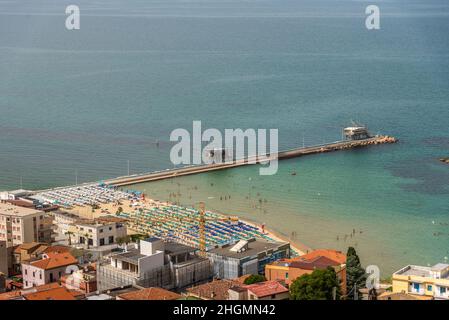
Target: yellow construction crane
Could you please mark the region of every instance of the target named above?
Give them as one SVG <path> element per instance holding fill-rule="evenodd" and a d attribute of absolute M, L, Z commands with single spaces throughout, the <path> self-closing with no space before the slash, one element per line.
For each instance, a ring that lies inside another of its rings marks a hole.
<path fill-rule="evenodd" d="M 238 217 L 214 218 L 207 218 L 206 220 L 205 213 L 205 203 L 200 201 L 199 206 L 199 250 L 200 250 L 199 254 L 204 257 L 206 256 L 206 221 L 230 221 L 234 223 L 238 223 L 239 220 Z"/>

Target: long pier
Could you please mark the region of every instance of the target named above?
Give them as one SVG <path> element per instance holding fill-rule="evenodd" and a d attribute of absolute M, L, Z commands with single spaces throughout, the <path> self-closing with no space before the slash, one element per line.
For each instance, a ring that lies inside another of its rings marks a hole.
<path fill-rule="evenodd" d="M 348 140 L 340 141 L 319 145 L 292 149 L 279 152 L 274 155 L 253 156 L 229 162 L 198 165 L 185 166 L 181 168 L 169 169 L 162 171 L 125 176 L 107 180 L 104 183 L 116 186 L 124 186 L 139 183 L 155 181 L 172 178 L 176 177 L 201 173 L 232 168 L 237 167 L 264 162 L 268 160 L 272 160 L 276 158 L 279 160 L 298 157 L 305 155 L 357 148 L 373 145 L 398 142 L 394 137 L 380 135 L 374 137 L 358 140 Z"/>

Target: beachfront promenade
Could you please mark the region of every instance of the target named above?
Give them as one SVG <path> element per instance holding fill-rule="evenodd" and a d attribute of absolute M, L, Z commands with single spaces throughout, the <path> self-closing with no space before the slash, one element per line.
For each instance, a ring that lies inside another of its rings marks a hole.
<path fill-rule="evenodd" d="M 263 163 L 268 160 L 272 160 L 276 158 L 279 160 L 314 154 L 341 150 L 345 150 L 373 145 L 398 142 L 394 137 L 380 135 L 360 140 L 348 140 L 340 141 L 319 145 L 300 148 L 296 148 L 279 152 L 275 155 L 250 156 L 244 159 L 235 160 L 231 162 L 186 166 L 179 168 L 170 169 L 148 173 L 138 174 L 110 179 L 104 182 L 109 185 L 123 186 L 140 183 L 161 180 L 181 176 L 201 173 L 238 167 L 251 164 Z"/>

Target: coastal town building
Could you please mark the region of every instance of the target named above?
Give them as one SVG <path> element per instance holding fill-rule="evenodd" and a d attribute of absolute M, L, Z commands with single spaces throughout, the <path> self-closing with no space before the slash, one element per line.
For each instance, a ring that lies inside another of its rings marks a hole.
<path fill-rule="evenodd" d="M 91 220 L 83 219 L 74 219 L 72 214 L 63 214 L 59 213 L 55 215 L 55 219 L 59 236 L 65 235 L 68 245 L 82 245 L 89 248 L 100 248 L 106 246 L 117 245 L 117 239 L 126 237 L 127 233 L 127 228 L 124 219 L 110 216 L 100 217 Z"/>
<path fill-rule="evenodd" d="M 124 252 L 116 254 L 112 254 L 108 262 L 99 266 L 99 274 L 98 285 L 100 291 L 131 285 L 139 285 L 143 287 L 161 287 L 167 289 L 182 288 L 212 278 L 211 265 L 208 259 L 200 257 L 196 254 L 197 249 L 177 243 L 171 242 L 165 242 L 158 238 L 153 237 L 140 241 L 138 246 L 128 246 Z"/>
<path fill-rule="evenodd" d="M 289 300 L 289 290 L 283 285 L 280 282 L 271 280 L 247 285 L 242 287 L 247 290 L 248 300 Z"/>
<path fill-rule="evenodd" d="M 433 300 L 433 297 L 427 296 L 422 296 L 416 295 L 400 292 L 383 292 L 377 296 L 377 300 Z"/>
<path fill-rule="evenodd" d="M 60 253 L 54 252 L 42 254 L 42 259 L 26 261 L 22 263 L 22 272 L 24 288 L 25 289 L 35 286 L 38 286 L 50 283 L 56 282 L 61 279 L 63 275 L 70 274 L 73 270 L 77 268 L 78 260 L 69 253 L 67 252 Z"/>
<path fill-rule="evenodd" d="M 18 245 L 27 242 L 44 242 L 51 243 L 53 239 L 52 220 L 42 211 L 13 205 L 4 201 L 0 201 L 0 241 L 6 241 L 8 247 Z"/>
<path fill-rule="evenodd" d="M 246 275 L 235 279 L 223 279 L 215 280 L 186 289 L 186 297 L 192 297 L 204 300 L 235 300 L 237 290 L 241 289 L 244 284 L 244 280 L 250 275 Z M 243 300 L 248 295 L 242 294 L 240 300 Z M 246 290 L 242 289 L 245 294 Z"/>
<path fill-rule="evenodd" d="M 340 283 L 341 289 L 343 294 L 346 294 L 346 255 L 339 251 L 327 249 L 318 249 L 304 255 L 290 259 L 281 259 L 266 265 L 265 268 L 265 275 L 268 280 L 278 280 L 283 281 L 286 285 L 290 285 L 295 279 L 305 274 L 309 274 L 318 269 L 325 269 L 331 266 L 335 270 Z"/>
<path fill-rule="evenodd" d="M 73 237 L 73 235 L 71 234 L 73 226 L 76 222 L 80 220 L 79 216 L 72 213 L 67 212 L 58 210 L 52 213 L 54 218 L 53 223 L 55 227 L 55 232 L 56 234 L 55 241 L 62 243 L 63 242 L 69 242 L 68 238 L 69 236 Z M 70 239 L 70 243 L 71 241 L 73 239 Z"/>
<path fill-rule="evenodd" d="M 247 275 L 234 279 L 226 279 L 216 280 L 187 289 L 186 294 L 187 297 L 193 297 L 204 300 L 285 300 L 289 299 L 289 290 L 283 284 L 278 281 L 265 281 L 247 285 L 244 284 L 244 280 L 249 276 Z"/>
<path fill-rule="evenodd" d="M 6 275 L 8 275 L 10 271 L 11 259 L 9 252 L 8 253 L 9 249 L 7 246 L 7 245 L 6 241 L 0 241 L 0 273 L 2 273 Z"/>
<path fill-rule="evenodd" d="M 0 200 L 6 201 L 7 200 L 16 200 L 20 198 L 21 197 L 28 196 L 32 194 L 32 191 L 30 191 L 22 189 L 17 189 L 19 190 L 5 191 L 0 192 Z"/>
<path fill-rule="evenodd" d="M 67 247 L 58 245 L 53 246 L 45 243 L 32 242 L 30 243 L 24 243 L 20 245 L 11 248 L 11 253 L 8 259 L 11 261 L 10 268 L 10 274 L 21 274 L 22 272 L 21 266 L 24 261 L 34 260 L 41 259 L 43 254 L 52 252 L 54 253 L 69 252 L 71 248 Z"/>
<path fill-rule="evenodd" d="M 392 278 L 392 289 L 393 293 L 402 293 L 420 296 L 432 297 L 439 300 L 441 299 L 448 300 L 449 298 L 449 264 L 439 263 L 431 267 L 413 265 L 409 265 L 393 273 Z"/>
<path fill-rule="evenodd" d="M 0 295 L 0 301 L 3 300 L 80 300 L 85 298 L 85 295 L 79 291 L 67 289 L 67 288 L 57 283 L 52 283 L 34 287 L 2 293 Z"/>
<path fill-rule="evenodd" d="M 96 264 L 91 264 L 75 271 L 70 274 L 63 275 L 60 280 L 61 284 L 67 288 L 72 290 L 76 290 L 84 293 L 89 294 L 97 291 L 97 285 Z"/>
<path fill-rule="evenodd" d="M 162 288 L 154 287 L 149 287 L 151 288 L 146 288 L 139 290 L 131 292 L 120 294 L 116 298 L 116 300 L 177 300 L 181 298 L 181 295 L 171 291 Z"/>
<path fill-rule="evenodd" d="M 246 274 L 263 274 L 265 271 L 265 265 L 271 262 L 284 258 L 290 258 L 290 244 L 253 238 L 247 241 L 242 239 L 236 243 L 219 246 L 208 251 L 207 255 L 213 263 L 214 269 L 214 276 L 223 279 L 233 279 Z"/>

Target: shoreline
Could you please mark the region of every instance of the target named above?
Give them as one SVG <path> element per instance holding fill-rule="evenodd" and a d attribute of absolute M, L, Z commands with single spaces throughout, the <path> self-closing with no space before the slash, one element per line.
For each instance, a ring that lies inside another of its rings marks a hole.
<path fill-rule="evenodd" d="M 283 235 L 279 232 L 274 229 L 265 227 L 265 234 L 267 235 L 274 240 L 280 242 L 286 242 L 290 243 L 290 247 L 300 255 L 300 256 L 305 254 L 314 249 L 300 242 L 291 240 L 287 236 Z M 251 225 L 260 229 L 260 223 L 257 221 L 250 219 L 247 218 L 243 219 L 239 217 L 239 220 L 247 224 Z M 220 212 L 220 214 L 228 216 L 229 215 L 224 214 Z"/>
<path fill-rule="evenodd" d="M 115 215 L 114 209 L 118 208 L 112 203 L 105 204 L 101 204 L 99 208 L 92 210 L 91 207 L 80 207 L 76 206 L 71 209 L 65 209 L 69 212 L 84 218 L 91 219 L 97 218 L 101 216 Z M 291 250 L 295 252 L 299 255 L 303 255 L 313 249 L 298 241 L 289 239 L 288 236 L 282 234 L 278 231 L 269 227 L 264 227 L 264 234 L 271 238 L 273 240 L 279 242 L 286 242 L 290 243 Z M 152 199 L 145 195 L 145 200 L 141 201 L 145 207 L 149 207 L 163 205 L 161 206 L 178 205 L 186 208 L 190 207 L 186 205 L 173 203 L 168 201 Z M 239 221 L 257 228 L 262 233 L 261 222 L 251 219 L 238 217 Z M 207 210 L 224 217 L 237 216 L 225 213 L 218 210 Z M 127 208 L 131 203 L 128 199 L 123 202 L 122 208 Z M 128 228 L 128 234 L 135 233 L 136 231 Z"/>

